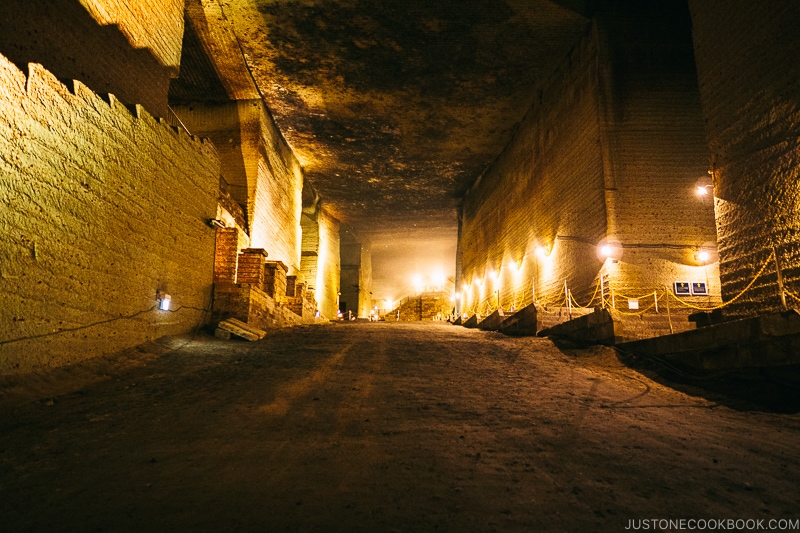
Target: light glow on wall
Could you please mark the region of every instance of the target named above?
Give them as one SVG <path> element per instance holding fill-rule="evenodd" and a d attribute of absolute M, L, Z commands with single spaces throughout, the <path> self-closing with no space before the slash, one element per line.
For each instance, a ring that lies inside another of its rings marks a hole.
<path fill-rule="evenodd" d="M 536 256 L 540 259 L 545 259 L 550 255 L 545 247 L 541 246 L 537 246 L 535 250 Z"/>
<path fill-rule="evenodd" d="M 323 231 L 319 231 L 319 243 L 317 261 L 317 268 L 315 284 L 315 299 L 316 297 L 318 307 L 323 308 L 322 302 L 325 298 L 325 293 L 323 289 L 325 286 L 325 281 L 326 263 L 328 259 L 327 254 L 328 245 L 327 240 L 327 236 Z"/>

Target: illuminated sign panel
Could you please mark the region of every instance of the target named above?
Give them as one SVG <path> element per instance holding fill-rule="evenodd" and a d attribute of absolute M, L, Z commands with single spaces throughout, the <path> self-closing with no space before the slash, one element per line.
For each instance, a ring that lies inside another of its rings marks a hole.
<path fill-rule="evenodd" d="M 674 283 L 674 294 L 677 296 L 687 296 L 691 295 L 690 282 L 676 281 Z"/>

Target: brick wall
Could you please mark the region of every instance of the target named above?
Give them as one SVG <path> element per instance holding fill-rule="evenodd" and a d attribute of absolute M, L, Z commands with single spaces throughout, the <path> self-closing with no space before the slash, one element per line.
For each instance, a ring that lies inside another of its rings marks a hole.
<path fill-rule="evenodd" d="M 790 1 L 690 0 L 698 78 L 714 179 L 722 290 L 726 298 L 734 297 L 747 285 L 775 247 L 781 257 L 788 288 L 800 295 L 800 121 L 800 32 L 800 3 Z M 747 316 L 781 308 L 774 266 L 770 264 L 766 273 L 753 288 L 726 311 L 730 316 Z"/>
<path fill-rule="evenodd" d="M 222 228 L 216 230 L 215 243 L 214 276 L 213 283 L 236 283 L 238 260 L 238 252 L 239 248 L 238 244 L 240 231 L 236 228 Z"/>
<path fill-rule="evenodd" d="M 0 372 L 14 372 L 67 364 L 82 359 L 117 351 L 157 337 L 185 332 L 203 322 L 210 302 L 216 232 L 205 223 L 216 214 L 219 165 L 214 146 L 187 136 L 157 122 L 139 106 L 133 113 L 112 97 L 108 103 L 77 82 L 69 90 L 40 66 L 31 65 L 28 77 L 0 55 L 0 234 Z M 158 289 L 172 296 L 172 313 L 153 310 Z"/>
<path fill-rule="evenodd" d="M 217 323 L 226 318 L 236 318 L 256 328 L 263 329 L 287 327 L 314 322 L 313 313 L 305 309 L 305 317 L 292 311 L 288 306 L 280 305 L 270 296 L 262 290 L 249 284 L 227 284 L 222 283 L 214 285 L 214 310 L 211 322 Z"/>

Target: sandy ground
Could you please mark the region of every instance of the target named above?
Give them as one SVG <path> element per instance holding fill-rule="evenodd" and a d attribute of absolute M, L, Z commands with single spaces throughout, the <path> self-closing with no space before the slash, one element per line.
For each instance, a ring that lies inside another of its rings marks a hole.
<path fill-rule="evenodd" d="M 761 393 L 733 396 L 672 382 L 623 366 L 612 349 L 561 350 L 546 339 L 516 339 L 447 325 L 374 323 L 339 324 L 279 330 L 260 342 L 222 341 L 206 335 L 167 339 L 122 354 L 47 373 L 0 379 L 0 531 L 625 531 L 631 520 L 658 518 L 800 518 L 800 408 L 795 391 L 767 383 L 770 391 L 782 391 L 766 405 L 757 401 Z"/>

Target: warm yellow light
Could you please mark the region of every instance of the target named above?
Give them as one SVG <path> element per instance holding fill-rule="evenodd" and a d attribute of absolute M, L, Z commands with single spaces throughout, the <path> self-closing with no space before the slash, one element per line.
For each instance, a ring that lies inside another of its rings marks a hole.
<path fill-rule="evenodd" d="M 613 253 L 613 248 L 610 244 L 606 244 L 601 247 L 600 251 L 602 256 L 607 257 L 605 258 L 610 257 Z"/>
<path fill-rule="evenodd" d="M 461 299 L 462 295 L 459 293 L 455 293 L 454 296 L 455 299 L 457 300 Z"/>
<path fill-rule="evenodd" d="M 707 187 L 703 186 L 697 186 L 696 189 L 696 194 L 701 197 L 703 197 L 709 194 L 709 191 Z"/>
<path fill-rule="evenodd" d="M 493 280 L 496 280 L 498 276 L 497 272 L 495 270 L 491 270 L 489 273 L 489 277 Z"/>
<path fill-rule="evenodd" d="M 442 287 L 445 283 L 445 275 L 438 271 L 433 274 L 432 279 L 434 284 L 438 287 Z"/>
<path fill-rule="evenodd" d="M 547 252 L 545 248 L 541 246 L 538 246 L 535 251 L 537 256 L 541 259 L 543 259 L 547 257 Z"/>
<path fill-rule="evenodd" d="M 702 250 L 704 251 L 700 251 L 697 255 L 698 260 L 701 262 L 705 263 L 709 261 L 710 257 L 710 253 L 708 251 Z"/>
<path fill-rule="evenodd" d="M 412 279 L 412 283 L 414 288 L 416 292 L 421 292 L 423 288 L 423 284 L 422 277 L 419 275 L 414 275 Z"/>

